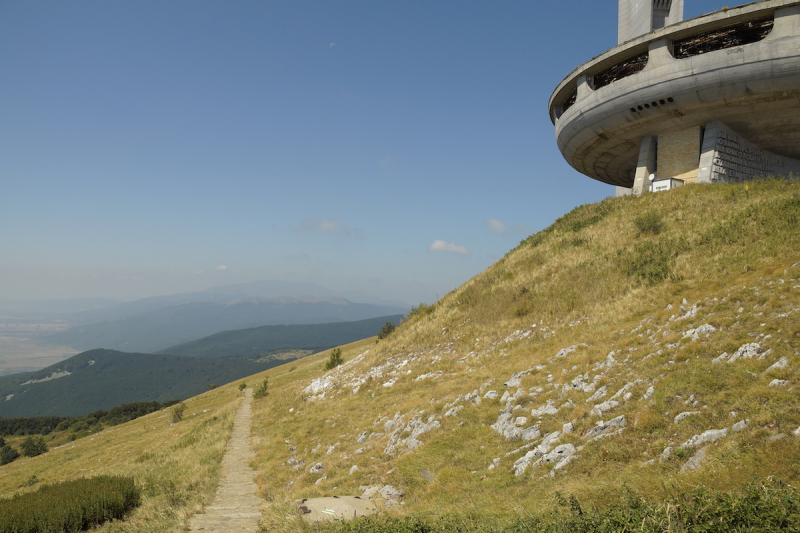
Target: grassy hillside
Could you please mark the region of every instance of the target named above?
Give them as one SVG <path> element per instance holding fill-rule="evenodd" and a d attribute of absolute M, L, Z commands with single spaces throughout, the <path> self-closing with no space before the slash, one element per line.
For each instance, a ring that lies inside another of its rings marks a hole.
<path fill-rule="evenodd" d="M 137 401 L 165 401 L 190 397 L 207 390 L 210 384 L 224 384 L 285 362 L 287 358 L 267 357 L 256 360 L 240 357 L 202 358 L 183 356 L 127 353 L 101 349 L 84 352 L 39 371 L 0 377 L 0 417 L 27 417 L 51 415 L 81 415 L 101 409 L 109 409 L 119 404 Z"/>
<path fill-rule="evenodd" d="M 467 524 L 472 532 L 521 522 L 520 531 L 540 531 L 532 525 L 624 502 L 655 503 L 664 520 L 650 531 L 682 530 L 683 511 L 706 501 L 693 496 L 698 487 L 736 492 L 752 481 L 781 480 L 794 485 L 800 476 L 800 401 L 797 394 L 800 355 L 800 188 L 797 184 L 775 181 L 732 186 L 695 185 L 639 198 L 616 198 L 578 208 L 522 243 L 494 265 L 430 307 L 419 307 L 395 333 L 376 344 L 373 338 L 342 347 L 345 364 L 324 372 L 329 353 L 320 353 L 247 379 L 250 383 L 269 375 L 271 394 L 254 402 L 254 437 L 260 494 L 265 497 L 264 531 L 313 531 L 294 514 L 295 498 L 340 494 L 362 494 L 366 487 L 392 485 L 405 494 L 399 505 L 386 504 L 388 514 L 433 524 Z M 222 443 L 226 417 L 236 405 L 234 383 L 191 400 L 192 407 L 216 402 L 214 435 L 190 428 L 194 418 L 170 428 L 157 413 L 118 427 L 121 433 L 83 444 L 81 459 L 70 462 L 57 450 L 3 467 L 0 495 L 25 489 L 26 476 L 48 471 L 51 479 L 80 475 L 81 467 L 99 473 L 133 474 L 154 488 L 132 520 L 107 531 L 180 531 L 182 518 L 204 500 L 210 480 L 185 475 L 197 462 L 183 454 L 179 430 Z M 218 455 L 209 454 L 199 462 L 211 480 Z M 110 461 L 132 455 L 155 452 L 153 459 Z M 153 422 L 159 434 L 151 439 L 139 427 Z M 168 464 L 176 478 L 174 485 L 160 478 Z M 761 509 L 751 498 L 744 512 L 755 515 Z M 155 516 L 162 503 L 172 518 Z M 794 509 L 786 517 L 798 521 Z"/>
<path fill-rule="evenodd" d="M 341 298 L 281 298 L 267 299 L 249 298 L 222 303 L 216 302 L 189 302 L 157 309 L 115 320 L 80 326 L 44 337 L 46 341 L 83 350 L 103 348 L 132 352 L 150 353 L 226 330 L 281 324 L 315 324 L 358 320 L 401 313 L 407 310 L 393 306 L 353 303 Z"/>
<path fill-rule="evenodd" d="M 657 501 L 700 486 L 736 490 L 748 482 L 773 476 L 794 483 L 800 474 L 800 439 L 792 433 L 800 426 L 797 368 L 800 360 L 800 186 L 775 180 L 742 186 L 689 186 L 667 193 L 612 199 L 578 208 L 519 245 L 497 263 L 428 309 L 421 309 L 385 341 L 344 350 L 345 365 L 323 373 L 324 354 L 304 359 L 292 373 L 275 369 L 273 395 L 255 404 L 259 483 L 274 498 L 264 522 L 268 531 L 291 531 L 302 526 L 287 521 L 294 498 L 336 494 L 361 494 L 364 486 L 389 484 L 405 492 L 404 504 L 390 511 L 400 515 L 477 517 L 480 524 L 505 524 L 520 517 L 552 517 L 561 496 L 573 495 L 585 510 L 621 501 L 627 493 Z M 713 360 L 757 342 L 751 358 Z M 308 472 L 315 463 L 324 463 L 321 474 Z M 688 441 L 706 432 L 709 442 Z M 691 470 L 692 457 L 701 467 Z"/>
<path fill-rule="evenodd" d="M 197 340 L 170 347 L 160 352 L 176 355 L 208 357 L 231 356 L 250 356 L 254 354 L 267 354 L 290 350 L 304 350 L 319 351 L 374 336 L 388 320 L 397 325 L 404 315 L 391 315 L 357 321 L 302 325 L 277 325 L 220 332 Z"/>

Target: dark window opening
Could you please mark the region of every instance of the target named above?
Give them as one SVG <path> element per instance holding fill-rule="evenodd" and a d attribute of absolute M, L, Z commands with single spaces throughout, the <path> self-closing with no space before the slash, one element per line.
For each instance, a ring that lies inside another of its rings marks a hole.
<path fill-rule="evenodd" d="M 564 103 L 562 109 L 562 114 L 568 110 L 576 101 L 577 95 L 577 89 L 570 94 Z"/>
<path fill-rule="evenodd" d="M 718 30 L 703 33 L 673 42 L 674 56 L 679 59 L 687 58 L 706 53 L 753 43 L 763 40 L 770 32 L 774 25 L 774 19 L 765 19 L 756 21 L 752 21 Z"/>
<path fill-rule="evenodd" d="M 595 89 L 599 89 L 623 78 L 630 76 L 639 72 L 646 66 L 648 59 L 648 52 L 635 57 L 613 66 L 597 74 L 593 77 Z"/>

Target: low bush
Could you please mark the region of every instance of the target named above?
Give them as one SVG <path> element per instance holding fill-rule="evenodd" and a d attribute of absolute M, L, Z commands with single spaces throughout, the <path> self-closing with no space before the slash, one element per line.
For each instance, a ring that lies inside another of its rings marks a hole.
<path fill-rule="evenodd" d="M 0 533 L 53 533 L 62 532 L 71 533 L 85 530 L 113 519 L 121 519 L 140 503 L 140 491 L 132 478 L 119 476 L 101 476 L 93 478 L 85 478 L 44 486 L 35 492 L 19 495 L 9 499 L 0 500 Z"/>
<path fill-rule="evenodd" d="M 640 234 L 645 234 L 658 235 L 664 230 L 664 224 L 661 216 L 656 210 L 650 210 L 635 218 L 634 223 Z"/>
<path fill-rule="evenodd" d="M 378 333 L 378 339 L 384 339 L 394 332 L 396 328 L 395 324 L 390 321 L 387 321 Z"/>
<path fill-rule="evenodd" d="M 331 353 L 330 357 L 325 366 L 325 370 L 330 370 L 344 363 L 344 360 L 341 354 L 341 350 L 339 348 L 335 348 Z"/>
<path fill-rule="evenodd" d="M 0 465 L 4 465 L 14 461 L 21 455 L 7 444 L 0 447 Z"/>
<path fill-rule="evenodd" d="M 37 436 L 35 437 L 27 437 L 20 447 L 24 455 L 30 457 L 34 457 L 47 452 L 48 450 L 47 446 L 42 437 Z"/>
<path fill-rule="evenodd" d="M 256 388 L 253 394 L 254 399 L 258 399 L 264 397 L 268 395 L 268 377 L 265 377 L 261 384 Z"/>
<path fill-rule="evenodd" d="M 180 422 L 183 418 L 183 414 L 187 406 L 182 402 L 180 402 L 174 406 L 172 410 L 172 422 L 175 423 Z"/>

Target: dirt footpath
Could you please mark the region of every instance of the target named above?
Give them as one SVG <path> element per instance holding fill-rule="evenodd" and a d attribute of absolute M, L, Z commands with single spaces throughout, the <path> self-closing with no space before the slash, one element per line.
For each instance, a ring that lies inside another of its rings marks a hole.
<path fill-rule="evenodd" d="M 258 528 L 258 522 L 261 517 L 261 500 L 256 496 L 257 486 L 253 480 L 255 473 L 248 464 L 255 458 L 250 439 L 252 390 L 247 388 L 245 392 L 245 398 L 235 415 L 232 433 L 223 456 L 220 483 L 212 503 L 206 507 L 204 513 L 193 516 L 189 521 L 190 531 L 208 533 L 248 532 L 255 533 Z"/>

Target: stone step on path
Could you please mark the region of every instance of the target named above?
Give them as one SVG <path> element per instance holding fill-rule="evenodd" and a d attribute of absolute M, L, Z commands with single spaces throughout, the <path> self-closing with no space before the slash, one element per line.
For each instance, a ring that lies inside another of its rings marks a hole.
<path fill-rule="evenodd" d="M 213 502 L 205 508 L 205 512 L 191 517 L 189 521 L 189 530 L 193 532 L 214 533 L 246 532 L 255 533 L 258 529 L 258 522 L 262 515 L 261 511 L 262 501 L 256 494 L 257 486 L 253 479 L 256 472 L 248 465 L 255 457 L 251 444 L 250 431 L 252 412 L 251 408 L 252 398 L 252 389 L 248 388 L 245 392 L 245 397 L 234 418 L 232 433 L 226 447 L 221 466 L 220 484 L 217 489 Z"/>

